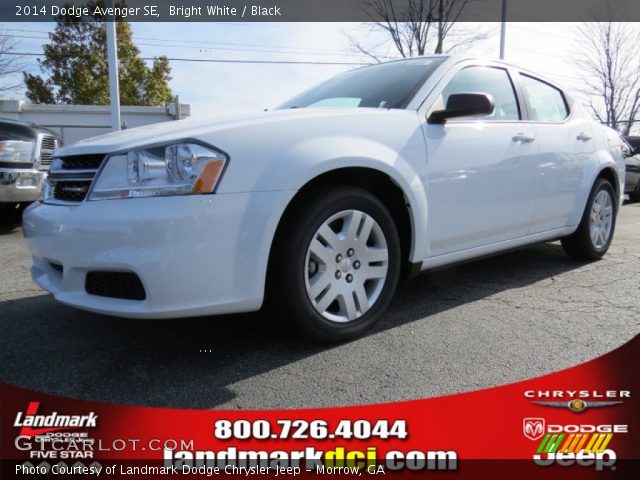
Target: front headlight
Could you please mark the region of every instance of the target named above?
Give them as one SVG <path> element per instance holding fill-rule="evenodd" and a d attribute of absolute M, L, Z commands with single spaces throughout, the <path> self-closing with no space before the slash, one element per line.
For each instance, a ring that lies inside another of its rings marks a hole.
<path fill-rule="evenodd" d="M 8 141 L 4 141 L 0 142 L 0 161 L 5 162 L 29 163 L 33 161 L 34 143 L 29 141 L 17 141 L 12 140 Z"/>
<path fill-rule="evenodd" d="M 129 151 L 118 155 L 110 156 L 100 172 L 90 195 L 90 200 L 180 195 L 213 193 L 217 185 L 227 160 L 224 154 L 204 145 L 190 142 L 185 142 Z"/>

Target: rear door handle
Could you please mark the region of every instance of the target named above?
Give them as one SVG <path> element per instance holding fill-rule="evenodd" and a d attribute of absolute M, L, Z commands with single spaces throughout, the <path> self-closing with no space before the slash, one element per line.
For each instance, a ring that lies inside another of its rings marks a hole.
<path fill-rule="evenodd" d="M 536 138 L 532 135 L 524 133 L 519 133 L 512 137 L 513 142 L 528 143 L 533 142 Z"/>
<path fill-rule="evenodd" d="M 577 140 L 585 142 L 591 140 L 592 138 L 592 136 L 584 132 L 581 132 L 577 137 L 576 136 Z"/>

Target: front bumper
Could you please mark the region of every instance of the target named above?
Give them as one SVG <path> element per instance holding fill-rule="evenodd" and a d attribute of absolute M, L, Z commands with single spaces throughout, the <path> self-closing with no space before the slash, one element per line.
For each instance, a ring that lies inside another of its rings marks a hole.
<path fill-rule="evenodd" d="M 38 200 L 41 196 L 43 185 L 46 178 L 46 172 L 33 169 L 14 169 L 0 168 L 0 203 L 30 203 Z"/>
<path fill-rule="evenodd" d="M 280 215 L 293 193 L 287 192 L 259 192 L 250 193 L 203 195 L 96 201 L 87 201 L 77 206 L 62 206 L 37 203 L 28 208 L 24 213 L 23 228 L 27 244 L 33 256 L 32 278 L 39 286 L 52 293 L 59 302 L 94 312 L 132 318 L 165 318 L 253 311 L 259 309 L 262 303 L 268 256 L 272 238 Z M 126 271 L 138 274 L 146 293 L 145 300 L 129 300 L 88 294 L 85 288 L 86 275 L 91 271 Z"/>

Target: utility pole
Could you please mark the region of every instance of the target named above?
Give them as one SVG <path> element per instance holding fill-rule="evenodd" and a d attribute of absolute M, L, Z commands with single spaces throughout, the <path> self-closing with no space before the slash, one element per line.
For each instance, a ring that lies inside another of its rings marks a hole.
<path fill-rule="evenodd" d="M 110 94 L 111 118 L 111 124 L 112 130 L 117 131 L 121 129 L 120 104 L 119 90 L 118 69 L 117 39 L 116 34 L 116 16 L 112 16 L 105 21 L 107 41 L 108 67 L 108 71 Z"/>
<path fill-rule="evenodd" d="M 500 46 L 500 60 L 504 60 L 505 55 L 506 27 L 506 20 L 507 0 L 502 0 L 501 23 Z"/>
<path fill-rule="evenodd" d="M 438 15 L 438 36 L 436 48 L 435 54 L 443 54 L 443 17 L 444 9 L 443 0 L 439 0 Z"/>

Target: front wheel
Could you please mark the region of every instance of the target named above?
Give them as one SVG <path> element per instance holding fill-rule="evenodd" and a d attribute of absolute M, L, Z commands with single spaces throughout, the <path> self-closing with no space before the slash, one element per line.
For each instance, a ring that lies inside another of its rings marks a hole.
<path fill-rule="evenodd" d="M 363 189 L 347 186 L 333 186 L 312 193 L 294 205 L 277 240 L 276 251 L 272 259 L 273 274 L 270 279 L 270 294 L 275 295 L 282 314 L 305 336 L 324 341 L 338 341 L 350 339 L 360 334 L 376 322 L 390 303 L 398 282 L 400 273 L 400 240 L 392 217 L 384 205 L 373 195 Z"/>
<path fill-rule="evenodd" d="M 615 191 L 612 184 L 604 178 L 599 178 L 594 185 L 591 192 L 582 218 L 578 228 L 573 234 L 562 239 L 562 247 L 568 255 L 574 258 L 586 260 L 599 260 L 608 250 L 614 234 L 617 210 L 617 205 Z"/>

